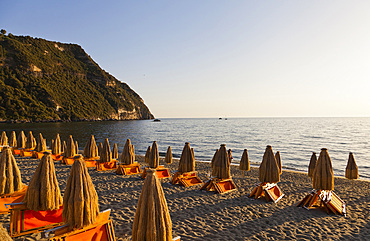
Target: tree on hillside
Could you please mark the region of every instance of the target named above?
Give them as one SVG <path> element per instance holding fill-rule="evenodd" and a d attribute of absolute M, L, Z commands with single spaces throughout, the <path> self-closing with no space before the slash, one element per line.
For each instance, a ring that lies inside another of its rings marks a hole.
<path fill-rule="evenodd" d="M 5 35 L 6 34 L 6 30 L 5 29 L 1 29 L 0 32 L 1 34 Z"/>

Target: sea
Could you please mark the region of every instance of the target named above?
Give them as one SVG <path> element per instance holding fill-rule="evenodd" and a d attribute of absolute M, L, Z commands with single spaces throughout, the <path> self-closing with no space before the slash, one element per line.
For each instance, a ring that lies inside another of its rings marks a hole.
<path fill-rule="evenodd" d="M 117 142 L 119 151 L 122 152 L 126 140 L 130 139 L 135 148 L 135 153 L 144 156 L 148 146 L 152 145 L 153 141 L 157 141 L 160 156 L 165 156 L 168 146 L 171 146 L 174 158 L 180 158 L 185 142 L 189 142 L 194 151 L 196 161 L 210 161 L 221 144 L 226 144 L 226 148 L 232 150 L 233 163 L 237 165 L 241 158 L 244 149 L 247 149 L 251 165 L 258 166 L 261 162 L 266 146 L 271 145 L 274 152 L 280 151 L 283 169 L 307 172 L 311 154 L 316 151 L 318 158 L 321 148 L 327 148 L 332 161 L 334 173 L 338 176 L 344 176 L 345 171 L 350 151 L 354 154 L 359 170 L 360 179 L 370 180 L 370 118 L 164 118 L 159 121 L 147 120 L 116 121 L 76 122 L 30 123 L 0 123 L 0 131 L 6 131 L 9 138 L 10 131 L 16 131 L 17 136 L 22 129 L 27 136 L 28 131 L 32 131 L 35 137 L 41 132 L 49 145 L 58 132 L 63 142 L 72 134 L 74 140 L 78 142 L 79 149 L 83 149 L 90 136 L 94 135 L 97 142 L 103 142 L 107 137 L 111 147 Z"/>

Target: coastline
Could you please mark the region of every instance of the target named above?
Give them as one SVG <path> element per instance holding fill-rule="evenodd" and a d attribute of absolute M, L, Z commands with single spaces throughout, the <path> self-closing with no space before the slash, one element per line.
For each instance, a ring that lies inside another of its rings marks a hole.
<path fill-rule="evenodd" d="M 256 200 L 247 196 L 258 182 L 258 168 L 254 167 L 244 176 L 236 165 L 231 165 L 231 173 L 238 190 L 224 195 L 199 190 L 200 186 L 184 187 L 170 184 L 168 179 L 161 180 L 172 220 L 174 236 L 180 235 L 183 240 L 290 240 L 350 240 L 357 239 L 364 240 L 370 233 L 370 224 L 368 220 L 370 213 L 370 182 L 362 180 L 351 181 L 340 177 L 335 177 L 335 193 L 347 203 L 347 217 L 338 215 L 328 214 L 320 210 L 307 210 L 296 206 L 312 189 L 311 180 L 305 173 L 294 171 L 283 170 L 280 181 L 278 185 L 285 195 L 277 204 L 263 200 Z M 114 171 L 98 172 L 93 169 L 88 169 L 99 197 L 100 210 L 112 209 L 111 215 L 117 240 L 129 240 L 132 232 L 132 225 L 143 182 L 139 176 L 126 176 L 116 175 Z M 15 157 L 22 174 L 23 183 L 28 184 L 39 162 L 37 159 Z M 60 188 L 63 194 L 70 170 L 70 166 L 54 163 Z M 196 161 L 196 168 L 202 181 L 206 181 L 211 170 L 210 164 Z M 177 169 L 179 160 L 175 159 L 172 164 L 166 166 L 172 175 Z M 6 228 L 9 224 L 9 215 L 2 215 L 0 220 Z M 26 240 L 41 240 L 41 234 L 34 234 L 26 237 Z M 143 167 L 145 165 L 143 156 L 136 156 L 136 160 Z M 24 240 L 24 236 L 13 240 Z M 159 164 L 165 164 L 162 157 Z"/>

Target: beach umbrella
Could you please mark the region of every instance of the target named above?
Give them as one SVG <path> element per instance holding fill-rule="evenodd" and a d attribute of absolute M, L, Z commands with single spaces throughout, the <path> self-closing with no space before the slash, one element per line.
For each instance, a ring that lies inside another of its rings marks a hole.
<path fill-rule="evenodd" d="M 65 141 L 63 141 L 62 149 L 62 153 L 65 153 L 67 149 L 67 146 Z M 64 155 L 65 157 L 65 154 Z"/>
<path fill-rule="evenodd" d="M 102 152 L 100 156 L 100 158 L 99 162 L 111 162 L 112 160 L 112 154 L 109 143 L 108 138 L 106 138 L 103 145 Z"/>
<path fill-rule="evenodd" d="M 75 143 L 73 139 L 72 135 L 70 135 L 67 141 L 66 149 L 65 150 L 64 154 L 65 154 L 64 156 L 68 158 L 70 157 L 74 157 L 76 155 L 75 148 Z"/>
<path fill-rule="evenodd" d="M 86 164 L 81 155 L 74 156 L 74 162 L 71 168 L 71 171 L 67 181 L 66 188 L 64 193 L 63 202 L 63 219 L 67 225 L 71 228 L 81 228 L 89 225 L 95 223 L 97 217 L 99 213 L 98 200 L 98 196 L 93 183 L 87 169 Z"/>
<path fill-rule="evenodd" d="M 36 147 L 35 142 L 36 142 L 34 137 L 33 136 L 32 131 L 29 131 L 27 138 L 26 144 L 26 148 L 29 149 L 34 149 Z"/>
<path fill-rule="evenodd" d="M 156 141 L 153 141 L 152 148 L 151 147 L 151 152 L 150 156 L 149 163 L 148 163 L 150 168 L 157 168 L 159 165 L 159 154 L 158 150 L 157 143 Z"/>
<path fill-rule="evenodd" d="M 262 162 L 259 168 L 259 178 L 260 182 L 265 183 L 276 183 L 280 181 L 280 173 L 279 175 L 280 170 L 274 155 L 273 152 L 272 148 L 269 144 L 266 148 L 263 158 Z"/>
<path fill-rule="evenodd" d="M 244 149 L 241 159 L 239 166 L 239 169 L 243 171 L 243 176 L 245 171 L 249 171 L 250 169 L 250 163 L 248 154 L 247 149 Z"/>
<path fill-rule="evenodd" d="M 18 136 L 17 141 L 17 147 L 20 148 L 25 148 L 26 146 L 26 140 L 27 140 L 25 135 L 23 131 L 22 130 Z"/>
<path fill-rule="evenodd" d="M 42 157 L 36 170 L 30 182 L 28 187 L 27 192 L 23 201 L 26 205 L 27 209 L 38 211 L 55 210 L 59 209 L 63 201 L 56 176 L 54 162 L 50 152 L 44 152 L 44 156 Z"/>
<path fill-rule="evenodd" d="M 0 141 L 0 145 L 5 146 L 9 145 L 8 144 L 8 139 L 5 131 L 3 131 L 1 137 Z"/>
<path fill-rule="evenodd" d="M 166 153 L 165 159 L 165 163 L 170 164 L 172 163 L 173 159 L 172 151 L 170 146 L 169 146 Z"/>
<path fill-rule="evenodd" d="M 116 142 L 113 147 L 112 156 L 113 159 L 118 159 L 118 147 Z"/>
<path fill-rule="evenodd" d="M 275 158 L 279 168 L 279 174 L 282 174 L 282 165 L 281 160 L 280 151 L 277 151 L 275 154 Z"/>
<path fill-rule="evenodd" d="M 308 176 L 312 178 L 314 170 L 316 166 L 317 160 L 316 152 L 313 152 L 311 156 L 311 157 L 308 169 Z"/>
<path fill-rule="evenodd" d="M 145 156 L 145 162 L 148 163 L 149 163 L 150 159 L 151 151 L 151 146 L 148 146 Z"/>
<path fill-rule="evenodd" d="M 352 152 L 350 152 L 348 162 L 345 171 L 345 177 L 348 179 L 358 179 L 359 177 L 358 168 L 356 163 Z"/>
<path fill-rule="evenodd" d="M 9 146 L 13 147 L 17 147 L 17 140 L 15 131 L 12 131 L 12 132 L 9 139 Z"/>
<path fill-rule="evenodd" d="M 10 194 L 21 189 L 23 185 L 21 181 L 21 174 L 19 169 L 16 163 L 15 159 L 13 155 L 10 147 L 4 147 L 1 154 L 0 161 L 0 195 L 6 194 Z"/>
<path fill-rule="evenodd" d="M 36 148 L 35 148 L 37 152 L 42 152 L 46 151 L 46 141 L 43 137 L 41 133 L 40 132 L 38 138 L 37 143 Z"/>
<path fill-rule="evenodd" d="M 79 142 L 75 141 L 75 153 L 78 154 L 79 154 L 79 150 L 78 143 Z"/>
<path fill-rule="evenodd" d="M 221 144 L 221 145 L 216 155 L 213 166 L 212 175 L 213 177 L 217 177 L 219 179 L 228 179 L 231 177 L 230 172 L 230 164 L 228 155 L 225 144 Z"/>
<path fill-rule="evenodd" d="M 181 155 L 178 168 L 178 172 L 182 173 L 186 172 L 190 172 L 195 171 L 195 165 L 194 152 L 191 150 L 189 142 L 186 142 Z"/>
<path fill-rule="evenodd" d="M 98 156 L 99 156 L 98 148 L 95 141 L 94 135 L 91 135 L 90 139 L 88 141 L 85 146 L 83 153 L 83 155 L 87 158 L 94 158 Z"/>
<path fill-rule="evenodd" d="M 135 159 L 135 155 L 132 144 L 131 146 L 131 142 L 130 139 L 127 139 L 121 156 L 121 163 L 126 164 L 124 165 L 129 165 L 134 163 Z"/>
<path fill-rule="evenodd" d="M 214 168 L 214 164 L 217 154 L 219 150 L 220 149 L 216 149 L 216 150 L 211 161 L 211 165 L 212 171 Z"/>
<path fill-rule="evenodd" d="M 145 172 L 147 173 L 139 199 L 134 219 L 132 231 L 132 241 L 140 241 L 144 240 L 151 241 L 157 240 L 158 241 L 168 241 L 172 240 L 172 223 L 164 193 L 162 188 L 161 183 L 155 174 L 156 170 L 154 169 L 149 169 Z"/>
<path fill-rule="evenodd" d="M 60 155 L 58 154 L 62 153 L 61 142 L 59 134 L 57 134 L 55 141 L 54 139 L 54 144 L 52 146 L 52 154 L 56 155 Z"/>
<path fill-rule="evenodd" d="M 103 148 L 103 144 L 100 142 L 98 145 L 98 155 L 101 156 L 102 154 Z"/>
<path fill-rule="evenodd" d="M 313 188 L 317 190 L 334 190 L 334 177 L 331 159 L 326 148 L 322 148 L 314 171 L 312 180 L 313 182 Z"/>

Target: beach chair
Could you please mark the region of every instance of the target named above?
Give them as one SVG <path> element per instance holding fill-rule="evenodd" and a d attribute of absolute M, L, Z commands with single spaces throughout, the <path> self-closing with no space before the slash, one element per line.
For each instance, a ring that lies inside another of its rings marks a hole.
<path fill-rule="evenodd" d="M 17 148 L 18 147 L 13 147 L 12 150 L 13 155 L 20 155 L 21 153 L 21 149 Z"/>
<path fill-rule="evenodd" d="M 346 205 L 344 201 L 336 194 L 332 191 L 328 190 L 315 190 L 315 189 L 303 199 L 303 200 L 298 203 L 297 207 L 302 207 L 308 210 L 312 209 L 323 208 L 329 214 L 331 213 L 346 216 Z"/>
<path fill-rule="evenodd" d="M 72 230 L 69 226 L 65 225 L 61 226 L 48 230 L 44 232 L 49 241 L 77 241 L 81 240 L 86 241 L 114 241 L 116 240 L 115 236 L 114 231 L 112 220 L 109 220 L 110 208 L 100 213 L 95 223 L 86 227 L 79 229 Z M 54 237 L 50 237 L 53 233 Z"/>
<path fill-rule="evenodd" d="M 187 172 L 183 173 L 177 172 L 174 174 L 172 179 L 171 182 L 173 185 L 177 184 L 181 185 L 185 187 L 189 187 L 195 185 L 201 184 L 203 183 L 199 177 L 197 171 L 192 171 L 194 172 Z"/>
<path fill-rule="evenodd" d="M 33 155 L 34 150 L 28 149 L 21 149 L 20 154 L 21 157 L 32 157 Z"/>
<path fill-rule="evenodd" d="M 117 169 L 117 160 L 113 160 L 109 162 L 97 162 L 96 166 L 96 170 L 99 171 L 105 171 L 110 170 Z"/>
<path fill-rule="evenodd" d="M 281 198 L 286 194 L 283 194 L 281 190 L 276 183 L 261 183 L 257 185 L 256 186 L 253 190 L 249 196 L 250 198 L 254 196 L 255 199 L 263 197 L 265 197 L 266 201 L 272 201 L 275 203 L 276 203 L 281 200 Z"/>
<path fill-rule="evenodd" d="M 36 211 L 31 210 L 27 209 L 23 203 L 11 203 L 10 216 L 10 235 L 12 238 L 17 237 L 28 234 L 41 232 L 46 229 L 50 229 L 51 228 L 63 224 L 62 214 L 63 210 L 63 205 L 58 210 Z"/>
<path fill-rule="evenodd" d="M 159 166 L 156 168 L 156 172 L 155 175 L 160 179 L 165 178 L 169 178 L 170 176 L 169 169 L 164 167 L 165 166 Z M 150 167 L 146 167 L 142 173 L 141 179 L 145 179 L 146 175 L 147 175 L 146 172 L 149 168 Z"/>
<path fill-rule="evenodd" d="M 51 155 L 53 160 L 56 161 L 62 161 L 63 157 L 62 154 L 57 154 L 59 155 L 53 154 Z"/>
<path fill-rule="evenodd" d="M 85 162 L 87 167 L 89 168 L 93 167 L 96 168 L 98 160 L 100 159 L 99 157 L 89 158 L 85 158 L 84 156 L 84 160 Z"/>
<path fill-rule="evenodd" d="M 140 165 L 136 162 L 134 163 L 129 165 L 119 164 L 116 171 L 116 174 L 123 175 L 128 175 L 141 174 L 142 172 Z"/>
<path fill-rule="evenodd" d="M 199 189 L 202 190 L 213 191 L 217 193 L 223 194 L 238 190 L 235 184 L 232 179 L 224 179 L 212 178 L 205 182 L 204 185 Z"/>
<path fill-rule="evenodd" d="M 41 159 L 43 156 L 45 152 L 51 152 L 51 150 L 47 150 L 42 152 L 33 151 L 32 154 L 32 158 Z"/>
<path fill-rule="evenodd" d="M 0 214 L 5 214 L 10 212 L 10 209 L 8 205 L 5 204 L 9 204 L 22 202 L 24 198 L 27 191 L 27 187 L 29 186 L 24 185 L 24 187 L 20 190 L 11 194 L 4 194 L 0 196 Z"/>

